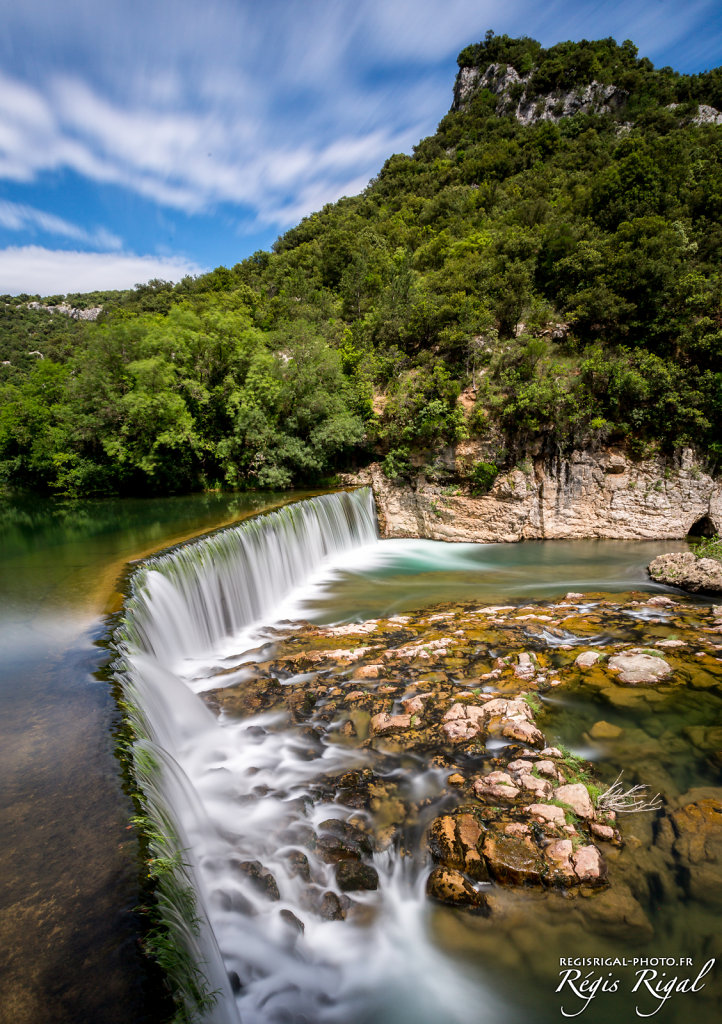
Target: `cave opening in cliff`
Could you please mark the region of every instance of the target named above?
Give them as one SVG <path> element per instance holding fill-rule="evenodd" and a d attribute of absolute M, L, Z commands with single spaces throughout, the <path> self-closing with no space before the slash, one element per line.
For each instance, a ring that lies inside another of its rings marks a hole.
<path fill-rule="evenodd" d="M 687 536 L 691 538 L 699 538 L 715 536 L 717 532 L 715 525 L 709 516 L 705 515 L 699 519 L 693 524 L 688 532 Z"/>

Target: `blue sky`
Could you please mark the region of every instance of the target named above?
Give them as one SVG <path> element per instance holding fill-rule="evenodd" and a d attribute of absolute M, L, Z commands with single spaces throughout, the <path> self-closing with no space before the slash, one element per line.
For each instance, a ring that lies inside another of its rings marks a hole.
<path fill-rule="evenodd" d="M 692 72 L 722 64 L 722 2 L 716 0 L 330 0 L 22 0 L 0 1 L 0 293 L 56 293 L 128 286 L 158 276 L 172 281 L 223 264 L 231 266 L 325 203 L 361 191 L 391 153 L 405 152 L 433 130 L 450 105 L 458 51 L 487 32 L 532 35 L 546 45 L 570 38 L 630 37 L 654 63 Z"/>

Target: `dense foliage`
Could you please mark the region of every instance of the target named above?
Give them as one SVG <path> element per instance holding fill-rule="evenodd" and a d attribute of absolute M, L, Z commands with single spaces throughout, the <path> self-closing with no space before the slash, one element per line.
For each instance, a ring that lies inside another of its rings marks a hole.
<path fill-rule="evenodd" d="M 516 67 L 536 96 L 577 89 L 595 80 L 624 90 L 614 112 L 582 114 L 524 124 L 503 109 L 496 93 L 479 89 L 462 109 L 453 109 L 410 156 L 393 155 L 362 195 L 325 207 L 279 238 L 272 251 L 174 286 L 157 281 L 125 293 L 70 298 L 72 305 L 104 305 L 99 323 L 82 323 L 27 307 L 28 296 L 4 299 L 0 385 L 0 468 L 6 482 L 70 493 L 165 491 L 224 485 L 277 487 L 321 481 L 341 467 L 380 457 L 389 476 L 402 477 L 422 463 L 440 478 L 453 476 L 447 446 L 470 436 L 482 442 L 466 476 L 477 494 L 490 487 L 499 468 L 538 454 L 605 442 L 623 443 L 638 455 L 693 444 L 714 464 L 722 451 L 719 426 L 722 409 L 722 125 L 699 122 L 698 103 L 722 107 L 722 73 L 684 76 L 639 59 L 631 42 L 564 43 L 545 51 L 536 41 L 488 35 L 484 42 L 461 52 L 460 65 L 484 69 L 493 63 Z"/>

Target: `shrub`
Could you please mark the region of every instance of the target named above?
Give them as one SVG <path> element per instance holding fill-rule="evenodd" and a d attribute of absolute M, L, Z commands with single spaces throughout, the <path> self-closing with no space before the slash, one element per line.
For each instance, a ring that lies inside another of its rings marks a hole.
<path fill-rule="evenodd" d="M 472 495 L 479 496 L 488 493 L 492 486 L 500 470 L 496 464 L 482 461 L 478 461 L 472 468 L 469 473 L 470 486 Z"/>

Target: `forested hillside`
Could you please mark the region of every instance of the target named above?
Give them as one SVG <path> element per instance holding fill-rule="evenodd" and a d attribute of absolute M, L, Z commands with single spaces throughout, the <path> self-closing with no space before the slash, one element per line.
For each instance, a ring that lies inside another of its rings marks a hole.
<path fill-rule="evenodd" d="M 156 281 L 129 292 L 67 298 L 71 305 L 104 306 L 97 323 L 28 308 L 29 296 L 0 299 L 0 470 L 4 483 L 66 494 L 167 492 L 215 486 L 281 487 L 322 482 L 338 470 L 380 457 L 389 476 L 402 477 L 422 458 L 430 475 L 451 480 L 441 454 L 446 446 L 471 435 L 483 441 L 483 458 L 468 467 L 467 480 L 477 492 L 489 486 L 497 470 L 536 454 L 615 442 L 638 455 L 693 444 L 713 467 L 722 453 L 722 123 L 722 72 L 686 76 L 639 59 L 631 42 L 562 43 L 546 51 L 533 40 L 490 35 L 462 52 L 454 108 L 410 156 L 393 155 L 362 195 L 327 206 L 279 238 L 271 253 L 260 252 L 233 267 L 171 285 Z"/>

